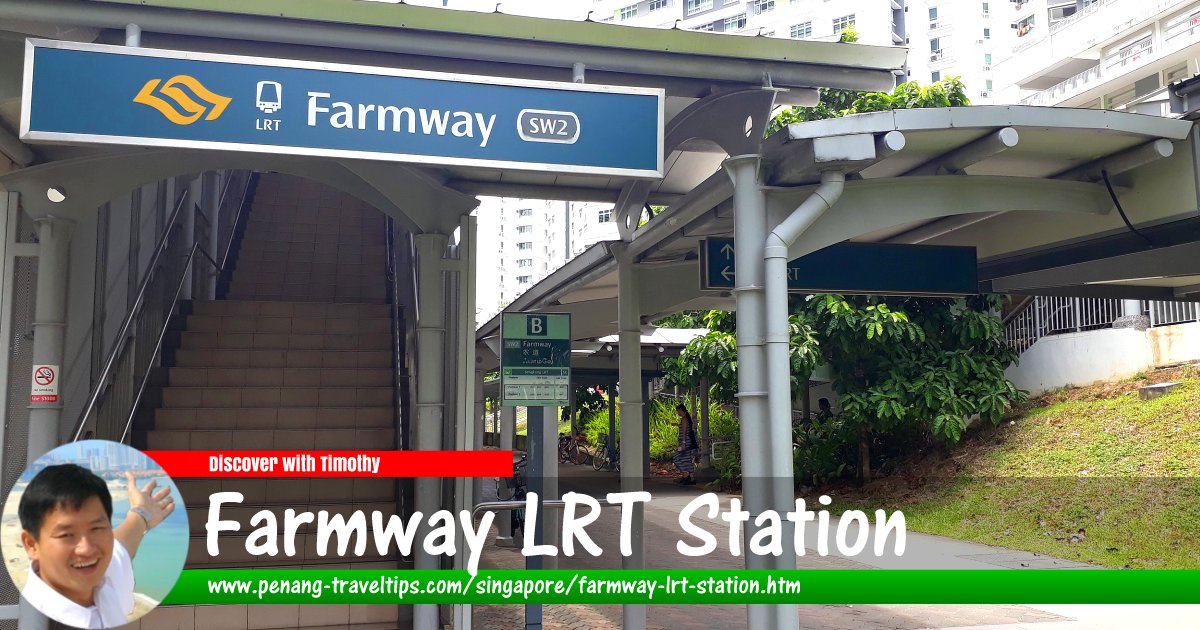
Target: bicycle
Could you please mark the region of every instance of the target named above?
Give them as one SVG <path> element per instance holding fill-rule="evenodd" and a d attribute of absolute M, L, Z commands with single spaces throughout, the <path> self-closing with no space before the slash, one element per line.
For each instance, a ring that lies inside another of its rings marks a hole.
<path fill-rule="evenodd" d="M 511 492 L 511 500 L 525 501 L 527 493 L 527 481 L 526 470 L 528 454 L 521 457 L 513 466 L 513 477 L 506 480 Z M 524 535 L 525 514 L 523 509 L 514 509 L 509 512 L 512 536 L 516 537 L 518 530 Z"/>
<path fill-rule="evenodd" d="M 614 445 L 607 434 L 600 434 L 600 440 L 601 444 L 593 458 L 593 468 L 597 471 L 607 468 L 620 472 L 620 464 L 619 447 Z"/>
<path fill-rule="evenodd" d="M 566 434 L 560 434 L 559 443 L 559 459 L 560 463 L 565 463 L 569 462 L 578 465 L 584 464 L 592 454 L 588 449 L 585 436 L 581 434 L 572 437 Z"/>

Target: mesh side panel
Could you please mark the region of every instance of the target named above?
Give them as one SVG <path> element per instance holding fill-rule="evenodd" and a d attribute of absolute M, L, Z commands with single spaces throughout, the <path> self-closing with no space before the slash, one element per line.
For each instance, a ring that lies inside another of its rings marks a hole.
<path fill-rule="evenodd" d="M 17 620 L 0 620 L 0 630 L 18 630 L 18 625 Z"/>
<path fill-rule="evenodd" d="M 6 425 L 4 429 L 2 484 L 0 497 L 6 497 L 25 467 L 29 419 L 28 404 L 29 378 L 32 368 L 32 329 L 37 277 L 37 258 L 20 257 L 15 259 L 15 278 L 12 308 L 12 336 L 10 340 L 8 398 L 9 404 L 6 413 Z M 18 592 L 12 583 L 7 571 L 0 573 L 0 605 L 18 604 Z M 0 630 L 7 626 L 0 625 Z"/>

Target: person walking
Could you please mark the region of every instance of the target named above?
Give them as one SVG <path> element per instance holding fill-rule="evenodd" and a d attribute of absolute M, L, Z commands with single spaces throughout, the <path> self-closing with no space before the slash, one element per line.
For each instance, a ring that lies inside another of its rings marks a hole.
<path fill-rule="evenodd" d="M 693 485 L 697 482 L 694 477 L 695 457 L 699 447 L 694 425 L 694 420 L 684 405 L 680 404 L 676 408 L 676 412 L 680 419 L 677 453 L 674 458 L 674 465 L 684 475 L 677 483 L 684 485 Z"/>

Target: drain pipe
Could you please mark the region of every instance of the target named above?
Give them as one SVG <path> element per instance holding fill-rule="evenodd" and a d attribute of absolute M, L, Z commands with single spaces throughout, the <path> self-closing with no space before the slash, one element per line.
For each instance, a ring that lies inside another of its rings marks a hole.
<path fill-rule="evenodd" d="M 788 249 L 820 216 L 837 202 L 844 188 L 845 174 L 839 171 L 821 172 L 821 185 L 765 238 L 765 343 L 768 417 L 770 454 L 768 458 L 773 489 L 772 508 L 782 512 L 794 509 L 793 457 L 791 435 L 791 395 L 789 347 L 790 337 L 788 299 Z M 784 521 L 785 553 L 777 559 L 779 569 L 796 569 L 796 556 L 792 547 L 794 522 Z M 784 621 L 783 627 L 794 628 L 799 624 L 797 619 Z M 794 614 L 797 608 L 785 607 Z"/>

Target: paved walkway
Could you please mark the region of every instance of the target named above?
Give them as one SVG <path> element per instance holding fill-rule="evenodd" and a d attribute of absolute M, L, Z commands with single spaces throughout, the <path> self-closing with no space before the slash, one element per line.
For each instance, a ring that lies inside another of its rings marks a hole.
<path fill-rule="evenodd" d="M 1100 626 L 1080 625 L 1074 618 L 1030 607 L 1013 605 L 805 605 L 800 607 L 800 629 L 847 630 L 985 629 L 990 630 L 1101 630 Z M 876 558 L 870 552 L 854 559 L 816 555 L 815 530 L 806 542 L 808 553 L 797 558 L 800 569 L 945 568 L 1066 568 L 1080 565 L 1038 555 L 908 532 L 908 549 L 903 558 Z M 678 520 L 679 509 L 705 490 L 695 487 L 681 487 L 652 478 L 645 487 L 654 497 L 646 509 L 644 537 L 648 568 L 715 569 L 743 569 L 744 558 L 727 553 L 728 525 L 722 521 L 702 521 L 698 515 L 692 520 L 714 534 L 720 543 L 716 553 L 700 558 L 682 556 L 674 546 L 681 536 Z M 648 628 L 673 630 L 727 628 L 747 628 L 745 605 L 651 605 L 647 607 Z M 552 605 L 544 607 L 544 630 L 620 630 L 621 607 L 616 605 Z M 573 558 L 559 557 L 559 569 L 595 569 L 620 568 L 618 510 L 605 510 L 600 520 L 587 529 L 604 553 L 598 558 L 579 551 Z M 615 473 L 597 473 L 580 466 L 560 466 L 560 491 L 575 491 L 597 496 L 618 490 Z M 474 615 L 475 627 L 491 630 L 523 628 L 523 606 L 475 606 Z M 490 544 L 481 560 L 482 568 L 523 569 L 525 560 L 518 549 L 497 547 Z M 731 495 L 720 495 L 724 507 Z M 839 512 L 836 502 L 829 509 Z"/>

